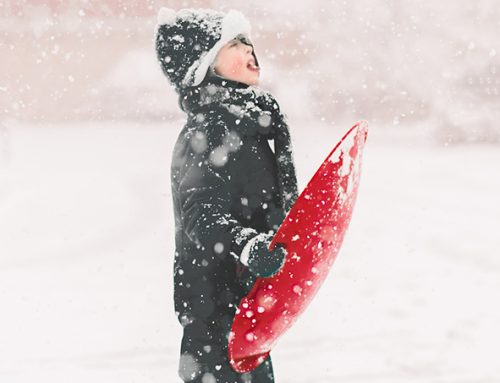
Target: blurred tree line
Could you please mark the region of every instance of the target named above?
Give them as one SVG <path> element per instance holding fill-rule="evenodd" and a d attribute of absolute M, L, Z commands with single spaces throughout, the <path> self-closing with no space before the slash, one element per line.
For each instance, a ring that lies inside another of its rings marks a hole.
<path fill-rule="evenodd" d="M 480 0 L 476 2 L 387 0 L 326 1 L 320 0 L 277 2 L 229 2 L 220 0 L 150 1 L 25 1 L 3 1 L 0 6 L 0 45 L 2 77 L 0 84 L 1 121 L 10 119 L 34 121 L 74 121 L 132 119 L 150 121 L 182 117 L 175 94 L 160 71 L 154 55 L 153 40 L 157 11 L 161 5 L 176 9 L 206 7 L 226 11 L 232 8 L 240 9 L 251 20 L 256 51 L 262 67 L 262 86 L 275 92 L 290 118 L 306 121 L 312 119 L 327 124 L 366 119 L 376 126 L 419 127 L 444 143 L 483 142 L 499 143 L 500 139 L 499 114 L 500 65 L 499 61 L 500 3 L 496 0 Z"/>

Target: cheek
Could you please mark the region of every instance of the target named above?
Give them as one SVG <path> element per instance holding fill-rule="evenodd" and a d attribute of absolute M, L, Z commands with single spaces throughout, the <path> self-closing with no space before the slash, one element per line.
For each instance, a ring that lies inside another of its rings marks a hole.
<path fill-rule="evenodd" d="M 231 62 L 230 69 L 233 73 L 237 73 L 240 72 L 246 68 L 246 65 L 243 57 L 235 55 L 232 60 Z"/>

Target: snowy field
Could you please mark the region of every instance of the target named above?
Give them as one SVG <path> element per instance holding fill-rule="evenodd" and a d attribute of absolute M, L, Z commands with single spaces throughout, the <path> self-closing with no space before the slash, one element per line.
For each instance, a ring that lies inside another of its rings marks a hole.
<path fill-rule="evenodd" d="M 30 382 L 77 383 L 181 382 L 176 375 L 182 329 L 173 312 L 173 276 L 174 232 L 169 173 L 171 150 L 183 121 L 168 123 L 86 123 L 59 125 L 25 125 L 5 122 L 0 134 L 0 383 Z M 500 291 L 499 189 L 500 150 L 494 146 L 437 147 L 418 133 L 407 131 L 404 135 L 371 127 L 365 151 L 363 173 L 356 209 L 342 249 L 324 285 L 309 308 L 272 352 L 276 383 L 361 383 L 499 383 L 500 308 L 494 302 Z M 350 124 L 332 130 L 307 122 L 291 125 L 300 190 Z"/>

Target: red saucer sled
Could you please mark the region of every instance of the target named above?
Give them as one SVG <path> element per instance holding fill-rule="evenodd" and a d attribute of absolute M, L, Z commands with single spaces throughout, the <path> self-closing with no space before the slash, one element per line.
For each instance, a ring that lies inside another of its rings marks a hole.
<path fill-rule="evenodd" d="M 270 244 L 270 250 L 278 243 L 284 244 L 287 250 L 287 257 L 281 270 L 272 277 L 257 279 L 251 291 L 241 300 L 234 319 L 228 341 L 228 356 L 233 369 L 240 373 L 252 371 L 263 362 L 276 342 L 293 324 L 313 299 L 327 275 L 338 253 L 351 218 L 357 194 L 361 171 L 362 154 L 367 135 L 367 121 L 359 121 L 349 130 L 328 156 L 309 182 L 286 217 Z"/>

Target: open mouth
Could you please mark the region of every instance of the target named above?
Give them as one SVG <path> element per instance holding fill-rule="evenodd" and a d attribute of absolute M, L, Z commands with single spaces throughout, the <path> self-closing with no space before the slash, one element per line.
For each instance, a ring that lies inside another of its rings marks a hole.
<path fill-rule="evenodd" d="M 250 60 L 248 64 L 247 63 L 247 68 L 252 71 L 257 72 L 261 71 L 259 70 L 261 69 L 257 66 L 255 66 L 255 64 L 253 60 Z"/>

